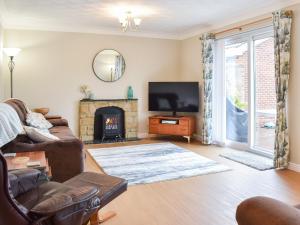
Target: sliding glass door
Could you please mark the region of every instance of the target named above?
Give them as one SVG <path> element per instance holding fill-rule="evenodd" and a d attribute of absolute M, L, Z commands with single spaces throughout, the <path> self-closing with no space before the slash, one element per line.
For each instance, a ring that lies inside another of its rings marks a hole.
<path fill-rule="evenodd" d="M 276 100 L 275 83 L 275 79 L 274 72 L 275 74 L 274 58 L 274 40 L 272 36 L 265 35 L 265 36 L 255 38 L 253 48 L 254 46 L 254 66 L 255 84 L 254 91 L 255 101 L 254 120 L 255 124 L 254 131 L 254 148 L 268 151 L 268 152 L 272 153 L 274 148 L 275 129 L 276 115 Z"/>
<path fill-rule="evenodd" d="M 248 110 L 248 98 L 249 94 L 248 87 L 248 50 L 249 46 L 247 42 L 239 40 L 232 42 L 227 42 L 224 49 L 225 53 L 224 63 L 225 63 L 224 71 L 226 90 L 226 98 L 225 102 L 226 108 L 226 139 L 230 141 L 242 143 L 248 143 L 248 119 L 249 115 Z"/>
<path fill-rule="evenodd" d="M 222 123 L 221 129 L 216 130 L 217 136 L 222 142 L 230 146 L 242 149 L 256 151 L 270 155 L 273 153 L 274 144 L 276 108 L 274 64 L 274 54 L 273 33 L 270 27 L 252 32 L 246 33 L 242 35 L 220 40 L 217 41 L 217 63 L 216 74 L 214 83 L 218 89 L 214 96 L 215 113 L 214 118 Z"/>

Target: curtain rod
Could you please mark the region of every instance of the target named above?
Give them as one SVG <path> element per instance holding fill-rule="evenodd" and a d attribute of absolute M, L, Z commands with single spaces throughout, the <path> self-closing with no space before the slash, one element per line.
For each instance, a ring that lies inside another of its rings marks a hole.
<path fill-rule="evenodd" d="M 238 26 L 231 28 L 221 31 L 214 33 L 215 36 L 225 33 L 236 30 L 241 31 L 243 30 L 243 28 L 248 26 L 262 22 L 269 20 L 273 19 L 271 18 L 273 17 L 268 17 L 266 18 L 265 18 L 255 21 L 244 24 L 240 26 Z M 201 40 L 201 36 L 199 39 Z"/>

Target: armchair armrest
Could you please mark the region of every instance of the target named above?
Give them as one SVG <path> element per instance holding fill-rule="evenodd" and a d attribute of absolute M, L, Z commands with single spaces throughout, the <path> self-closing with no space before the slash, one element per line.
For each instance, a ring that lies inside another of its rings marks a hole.
<path fill-rule="evenodd" d="M 8 173 L 8 177 L 11 191 L 13 195 L 13 197 L 17 197 L 17 196 L 37 187 L 39 184 L 39 179 L 41 175 L 41 171 L 34 169 L 22 169 L 24 170 L 19 170 L 11 171 Z"/>
<path fill-rule="evenodd" d="M 84 187 L 73 188 L 66 192 L 62 192 L 54 194 L 47 199 L 41 202 L 35 206 L 29 211 L 36 216 L 43 217 L 48 216 L 46 217 L 52 216 L 62 211 L 67 210 L 70 212 L 74 213 L 75 211 L 79 211 L 94 208 L 98 208 L 100 205 L 100 199 L 96 196 L 99 191 L 97 187 L 93 186 L 82 186 Z M 72 210 L 69 209 L 72 208 Z"/>
<path fill-rule="evenodd" d="M 300 224 L 300 211 L 296 208 L 285 204 L 277 200 L 265 197 L 254 197 L 244 201 L 238 206 L 236 214 L 236 218 L 239 225 L 284 225 L 295 225 Z"/>

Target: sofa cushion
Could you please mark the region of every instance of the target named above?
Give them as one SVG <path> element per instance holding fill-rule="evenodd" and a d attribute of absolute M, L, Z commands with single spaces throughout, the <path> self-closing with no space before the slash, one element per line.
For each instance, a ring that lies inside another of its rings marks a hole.
<path fill-rule="evenodd" d="M 41 142 L 51 141 L 55 140 L 59 140 L 59 138 L 51 134 L 50 134 L 48 130 L 41 130 L 33 127 L 25 126 L 24 127 L 25 131 L 29 138 L 36 142 L 40 143 Z"/>
<path fill-rule="evenodd" d="M 48 121 L 45 118 L 42 114 L 33 112 L 29 112 L 27 115 L 26 120 L 27 125 L 40 129 L 48 129 L 52 127 L 53 125 Z"/>

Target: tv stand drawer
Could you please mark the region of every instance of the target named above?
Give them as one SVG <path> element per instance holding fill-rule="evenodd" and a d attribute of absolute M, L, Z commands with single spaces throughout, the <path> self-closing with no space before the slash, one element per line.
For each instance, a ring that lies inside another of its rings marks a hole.
<path fill-rule="evenodd" d="M 181 120 L 180 119 L 179 124 L 183 126 L 188 126 L 189 122 L 188 120 Z"/>
<path fill-rule="evenodd" d="M 158 119 L 150 119 L 149 122 L 151 124 L 159 124 L 160 122 L 160 120 Z"/>
<path fill-rule="evenodd" d="M 195 117 L 191 116 L 174 117 L 166 116 L 152 116 L 154 117 L 149 117 L 149 133 L 152 134 L 174 135 L 183 136 L 192 136 L 192 135 L 195 131 Z"/>

